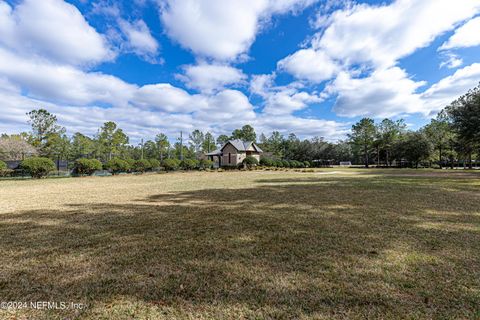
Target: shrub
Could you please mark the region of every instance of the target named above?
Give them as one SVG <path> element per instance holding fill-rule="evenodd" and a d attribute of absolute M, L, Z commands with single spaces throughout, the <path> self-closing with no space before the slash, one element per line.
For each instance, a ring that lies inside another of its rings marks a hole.
<path fill-rule="evenodd" d="M 281 160 L 276 160 L 275 162 L 275 166 L 280 168 L 283 167 L 284 167 L 284 162 Z"/>
<path fill-rule="evenodd" d="M 155 159 L 149 159 L 151 169 L 153 170 L 157 170 L 160 168 L 160 164 L 161 165 L 159 160 Z"/>
<path fill-rule="evenodd" d="M 54 163 L 51 159 L 42 157 L 33 157 L 26 159 L 21 162 L 21 168 L 24 170 L 34 178 L 41 178 L 47 176 L 48 174 L 56 169 L 56 167 Z"/>
<path fill-rule="evenodd" d="M 164 161 L 163 159 L 162 165 L 165 169 L 167 171 L 173 171 L 178 169 L 180 163 L 179 160 L 175 159 L 165 159 Z"/>
<path fill-rule="evenodd" d="M 269 167 L 274 166 L 275 162 L 271 159 L 270 158 L 262 157 L 260 160 L 260 165 Z"/>
<path fill-rule="evenodd" d="M 260 163 L 258 161 L 255 157 L 249 156 L 247 156 L 242 162 L 244 166 L 248 167 L 246 168 L 251 168 L 256 166 Z"/>
<path fill-rule="evenodd" d="M 288 168 L 290 167 L 290 161 L 286 160 L 282 160 L 283 166 L 283 167 Z"/>
<path fill-rule="evenodd" d="M 182 161 L 181 166 L 184 170 L 192 170 L 198 167 L 198 161 L 196 160 L 190 159 L 186 159 Z"/>
<path fill-rule="evenodd" d="M 304 168 L 304 163 L 299 161 L 293 160 L 291 160 L 290 163 L 290 167 L 295 168 Z"/>
<path fill-rule="evenodd" d="M 146 159 L 141 159 L 134 162 L 133 169 L 136 173 L 137 172 L 143 173 L 148 170 L 151 169 L 151 163 Z"/>
<path fill-rule="evenodd" d="M 96 159 L 92 159 L 82 158 L 77 160 L 76 159 L 74 169 L 75 173 L 82 175 L 85 175 L 83 174 L 89 175 L 93 174 L 96 170 L 101 170 L 102 168 L 102 163 Z"/>
<path fill-rule="evenodd" d="M 9 176 L 7 175 L 11 174 L 12 170 L 8 169 L 8 167 L 6 163 L 0 160 L 0 177 Z"/>
<path fill-rule="evenodd" d="M 309 161 L 304 161 L 303 163 L 305 168 L 310 168 L 311 166 L 311 165 Z"/>
<path fill-rule="evenodd" d="M 199 163 L 199 167 L 202 169 L 211 169 L 213 167 L 214 163 L 213 161 L 206 159 L 201 159 Z"/>
<path fill-rule="evenodd" d="M 128 164 L 129 168 L 126 171 L 131 173 L 134 169 L 135 164 L 136 160 L 132 158 L 126 158 L 128 159 L 124 159 Z"/>
<path fill-rule="evenodd" d="M 112 158 L 112 159 L 106 162 L 104 166 L 107 170 L 111 171 L 114 175 L 119 173 L 122 172 L 126 172 L 131 168 L 129 162 L 126 161 L 119 158 Z"/>

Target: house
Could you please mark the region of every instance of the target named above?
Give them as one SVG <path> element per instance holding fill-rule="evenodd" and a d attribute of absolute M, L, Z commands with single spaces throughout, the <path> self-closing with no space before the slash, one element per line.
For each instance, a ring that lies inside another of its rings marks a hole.
<path fill-rule="evenodd" d="M 264 152 L 252 141 L 243 141 L 238 139 L 227 141 L 221 148 L 214 151 L 206 154 L 207 157 L 214 162 L 216 166 L 238 166 L 247 156 L 251 156 L 255 158 L 259 161 L 260 159 L 260 155 Z"/>

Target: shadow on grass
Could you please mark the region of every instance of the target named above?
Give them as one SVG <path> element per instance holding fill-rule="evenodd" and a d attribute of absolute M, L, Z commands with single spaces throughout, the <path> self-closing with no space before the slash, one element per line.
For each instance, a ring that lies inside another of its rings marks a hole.
<path fill-rule="evenodd" d="M 310 178 L 261 180 L 257 186 L 245 189 L 212 189 L 160 194 L 124 204 L 74 204 L 66 211 L 30 211 L 3 215 L 0 224 L 0 248 L 3 259 L 0 274 L 0 295 L 4 301 L 82 301 L 92 306 L 114 304 L 122 300 L 139 301 L 171 317 L 207 317 L 235 318 L 239 312 L 248 318 L 296 318 L 304 316 L 347 317 L 420 317 L 469 318 L 479 314 L 479 305 L 480 275 L 480 220 L 478 199 L 468 192 L 453 196 L 440 187 L 419 193 L 414 185 L 393 193 L 400 186 L 383 179 L 325 178 Z M 94 307 L 82 315 L 94 318 Z"/>

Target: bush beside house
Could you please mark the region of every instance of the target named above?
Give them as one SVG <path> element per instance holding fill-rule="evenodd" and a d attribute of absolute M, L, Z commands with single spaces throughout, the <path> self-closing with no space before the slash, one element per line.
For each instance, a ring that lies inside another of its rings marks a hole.
<path fill-rule="evenodd" d="M 20 167 L 24 170 L 34 178 L 40 178 L 45 177 L 51 172 L 56 170 L 56 167 L 54 163 L 51 159 L 42 157 L 32 157 L 22 161 Z"/>
<path fill-rule="evenodd" d="M 83 175 L 92 175 L 95 171 L 103 169 L 102 168 L 102 164 L 99 160 L 95 159 L 92 159 L 82 158 L 75 161 L 74 171 L 76 174 Z"/>
<path fill-rule="evenodd" d="M 199 164 L 200 163 L 196 160 L 192 159 L 186 159 L 181 162 L 181 165 L 182 169 L 187 170 L 193 170 L 197 168 Z"/>
<path fill-rule="evenodd" d="M 180 165 L 180 161 L 177 159 L 165 159 L 164 161 L 163 159 L 162 165 L 165 169 L 167 171 L 173 171 L 178 169 Z"/>
<path fill-rule="evenodd" d="M 12 171 L 13 170 L 8 169 L 8 167 L 6 163 L 0 160 L 0 177 L 4 177 L 9 175 Z"/>
<path fill-rule="evenodd" d="M 161 165 L 160 161 L 156 159 L 149 159 L 150 165 L 150 169 L 153 170 L 159 170 Z"/>
<path fill-rule="evenodd" d="M 151 169 L 151 165 L 149 160 L 145 159 L 141 159 L 135 161 L 132 168 L 135 172 L 143 173 L 146 171 Z"/>
<path fill-rule="evenodd" d="M 257 159 L 251 156 L 247 156 L 242 162 L 244 166 L 244 167 L 251 168 L 257 166 L 259 163 Z"/>
<path fill-rule="evenodd" d="M 113 175 L 119 174 L 119 173 L 123 172 L 127 172 L 131 167 L 129 163 L 125 160 L 123 160 L 119 158 L 114 158 L 112 159 L 107 161 L 104 165 L 105 169 L 109 170 Z"/>
<path fill-rule="evenodd" d="M 201 159 L 199 163 L 199 169 L 205 170 L 213 168 L 214 162 L 210 160 L 205 159 Z"/>

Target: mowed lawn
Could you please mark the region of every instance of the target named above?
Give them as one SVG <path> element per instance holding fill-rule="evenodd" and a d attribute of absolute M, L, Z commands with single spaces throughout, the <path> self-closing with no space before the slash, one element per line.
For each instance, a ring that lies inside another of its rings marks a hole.
<path fill-rule="evenodd" d="M 196 172 L 131 176 L 54 179 L 0 182 L 0 301 L 43 301 L 83 303 L 88 307 L 83 310 L 35 310 L 31 308 L 0 311 L 0 319 L 338 319 L 390 318 L 463 319 L 480 318 L 480 175 L 476 173 L 414 170 L 361 170 L 335 169 L 308 173 L 276 171 L 228 172 Z"/>

